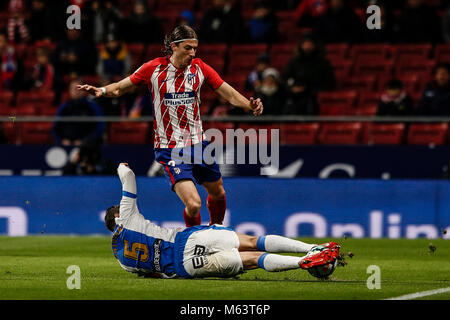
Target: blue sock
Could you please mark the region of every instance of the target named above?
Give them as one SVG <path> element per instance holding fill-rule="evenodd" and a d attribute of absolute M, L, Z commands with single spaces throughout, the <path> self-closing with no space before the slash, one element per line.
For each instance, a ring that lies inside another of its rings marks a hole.
<path fill-rule="evenodd" d="M 265 269 L 264 266 L 264 261 L 265 257 L 269 254 L 267 253 L 265 253 L 261 255 L 258 260 L 258 266 L 263 269 Z"/>
<path fill-rule="evenodd" d="M 260 236 L 259 238 L 258 236 L 257 243 L 257 249 L 260 251 L 266 251 L 265 244 L 265 242 L 266 236 Z"/>

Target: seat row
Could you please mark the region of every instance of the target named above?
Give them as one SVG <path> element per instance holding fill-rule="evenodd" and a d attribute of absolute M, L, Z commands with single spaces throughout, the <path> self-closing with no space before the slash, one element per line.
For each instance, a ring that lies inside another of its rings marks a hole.
<path fill-rule="evenodd" d="M 271 137 L 275 136 L 272 130 L 279 129 L 279 137 L 281 145 L 354 145 L 358 144 L 369 145 L 400 145 L 404 144 L 415 145 L 445 145 L 449 140 L 448 123 L 381 123 L 357 122 L 321 123 L 317 122 L 307 123 L 285 123 L 279 124 L 271 123 L 267 124 L 220 122 L 204 122 L 204 129 L 208 137 L 213 140 L 217 138 L 217 131 L 213 132 L 208 130 L 212 128 L 219 129 L 225 139 L 227 135 L 227 129 L 243 129 L 241 133 L 248 136 L 241 141 L 248 143 L 271 143 Z M 2 123 L 4 134 L 8 142 L 12 144 L 53 144 L 54 140 L 51 134 L 53 123 L 49 122 L 25 122 L 15 123 L 11 121 Z M 114 122 L 109 125 L 107 143 L 127 145 L 140 144 L 151 144 L 151 124 L 144 122 Z M 250 129 L 255 129 L 252 136 Z M 233 130 L 234 135 L 238 133 Z"/>

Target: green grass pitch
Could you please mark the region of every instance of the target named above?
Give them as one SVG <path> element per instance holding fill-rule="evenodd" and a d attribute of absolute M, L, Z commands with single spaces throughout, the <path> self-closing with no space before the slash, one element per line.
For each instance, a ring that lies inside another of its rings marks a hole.
<path fill-rule="evenodd" d="M 394 240 L 384 239 L 300 239 L 307 242 L 316 243 L 333 240 L 342 245 L 341 253 L 345 253 L 347 265 L 338 267 L 329 280 L 323 281 L 315 279 L 302 269 L 285 272 L 271 273 L 261 270 L 252 270 L 234 279 L 220 279 L 214 278 L 189 280 L 179 279 L 153 279 L 138 277 L 123 270 L 112 255 L 109 237 L 95 236 L 49 236 L 43 235 L 24 237 L 0 237 L 0 299 L 52 299 L 100 299 L 104 300 L 119 299 L 182 300 L 248 300 L 334 300 L 338 299 L 351 300 L 359 299 L 364 300 L 384 299 L 422 291 L 450 287 L 450 241 L 441 239 Z M 81 289 L 68 290 L 66 282 L 70 274 L 66 273 L 69 265 L 78 265 L 81 272 Z M 371 265 L 378 265 L 381 271 L 381 288 L 369 290 L 366 283 L 369 275 L 366 268 Z M 421 298 L 423 299 L 444 300 L 450 299 L 450 292 Z M 430 242 L 437 248 L 432 253 L 429 248 Z M 351 258 L 346 256 L 350 252 L 355 255 Z"/>

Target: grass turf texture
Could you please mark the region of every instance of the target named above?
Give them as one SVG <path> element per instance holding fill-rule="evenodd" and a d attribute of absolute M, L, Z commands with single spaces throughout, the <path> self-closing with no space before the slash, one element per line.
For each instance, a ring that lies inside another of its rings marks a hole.
<path fill-rule="evenodd" d="M 93 237 L 29 236 L 31 237 L 0 237 L 0 299 L 108 299 L 197 300 L 238 300 L 245 299 L 258 300 L 343 299 L 347 300 L 364 299 L 383 299 L 421 291 L 450 287 L 450 241 L 441 239 L 394 240 L 384 239 L 300 239 L 310 243 L 318 243 L 334 240 L 341 244 L 341 253 L 345 253 L 346 266 L 337 268 L 333 275 L 326 281 L 316 279 L 302 269 L 276 273 L 270 273 L 260 269 L 250 271 L 234 279 L 220 279 L 214 278 L 189 280 L 179 279 L 154 279 L 138 277 L 123 270 L 112 255 L 109 237 Z M 66 281 L 69 276 L 66 272 L 69 265 L 78 265 L 81 271 L 81 290 L 67 290 Z M 381 270 L 381 289 L 369 290 L 366 285 L 367 278 L 371 275 L 366 272 L 369 265 L 378 265 Z M 450 292 L 422 298 L 423 299 L 450 299 Z M 437 248 L 433 253 L 429 248 L 430 242 Z M 353 258 L 348 257 L 349 251 L 354 254 Z"/>

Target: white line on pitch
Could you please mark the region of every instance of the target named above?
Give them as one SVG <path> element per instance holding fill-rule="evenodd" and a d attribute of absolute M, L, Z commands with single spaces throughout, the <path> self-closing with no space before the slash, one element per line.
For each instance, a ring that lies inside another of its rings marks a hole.
<path fill-rule="evenodd" d="M 384 300 L 409 300 L 423 297 L 432 295 L 439 294 L 447 292 L 450 292 L 450 287 L 446 287 L 448 288 L 444 288 L 426 291 L 418 292 L 410 294 L 397 297 L 389 298 Z"/>

